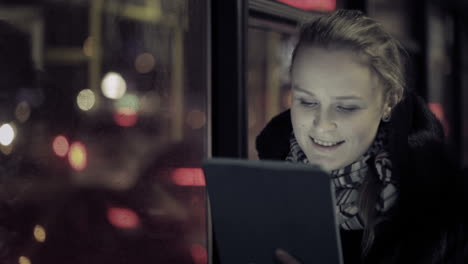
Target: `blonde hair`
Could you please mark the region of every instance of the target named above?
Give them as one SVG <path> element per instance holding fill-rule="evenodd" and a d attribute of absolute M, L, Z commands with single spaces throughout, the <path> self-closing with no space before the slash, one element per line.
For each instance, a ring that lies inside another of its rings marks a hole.
<path fill-rule="evenodd" d="M 370 67 L 378 76 L 384 90 L 383 92 L 385 100 L 391 108 L 397 104 L 402 100 L 406 84 L 404 74 L 403 56 L 405 53 L 399 42 L 386 32 L 381 24 L 366 16 L 362 12 L 355 10 L 339 10 L 322 16 L 317 19 L 303 25 L 301 29 L 298 42 L 293 52 L 291 67 L 292 70 L 297 53 L 302 47 L 309 46 L 323 47 L 329 49 L 339 49 L 350 50 L 361 56 L 366 57 Z"/>

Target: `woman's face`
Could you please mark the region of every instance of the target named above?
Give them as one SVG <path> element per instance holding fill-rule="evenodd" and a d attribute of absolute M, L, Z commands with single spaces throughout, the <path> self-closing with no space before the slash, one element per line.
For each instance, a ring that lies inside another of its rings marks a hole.
<path fill-rule="evenodd" d="M 345 167 L 355 161 L 367 151 L 374 139 L 382 116 L 390 109 L 384 105 L 383 93 L 377 77 L 366 64 L 350 51 L 342 50 L 329 50 L 313 47 L 302 47 L 296 56 L 292 72 L 293 92 L 291 112 L 292 124 L 297 141 L 311 163 L 320 165 L 324 169 L 329 171 Z"/>

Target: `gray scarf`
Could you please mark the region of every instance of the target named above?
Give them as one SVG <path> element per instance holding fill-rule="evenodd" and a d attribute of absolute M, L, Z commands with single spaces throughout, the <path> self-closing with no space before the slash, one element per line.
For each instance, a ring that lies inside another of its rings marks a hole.
<path fill-rule="evenodd" d="M 364 229 L 364 223 L 359 212 L 359 194 L 360 188 L 365 178 L 368 174 L 368 159 L 374 158 L 373 164 L 378 175 L 380 190 L 380 194 L 377 200 L 376 209 L 379 214 L 383 215 L 390 209 L 395 202 L 398 195 L 398 191 L 395 182 L 392 178 L 392 164 L 388 152 L 385 151 L 386 145 L 386 131 L 381 125 L 373 143 L 366 153 L 362 155 L 359 159 L 343 168 L 331 172 L 331 179 L 335 187 L 336 203 L 336 214 L 338 222 L 343 229 L 350 230 L 359 230 Z M 305 163 L 310 163 L 297 142 L 293 132 L 290 138 L 290 152 L 285 160 L 292 162 Z"/>

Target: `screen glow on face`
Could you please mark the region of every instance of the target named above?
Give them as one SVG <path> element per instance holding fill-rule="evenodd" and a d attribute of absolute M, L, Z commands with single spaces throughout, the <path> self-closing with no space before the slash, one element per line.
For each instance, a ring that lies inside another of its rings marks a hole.
<path fill-rule="evenodd" d="M 358 159 L 371 145 L 375 137 L 383 112 L 384 106 L 382 89 L 376 76 L 369 67 L 350 51 L 342 50 L 331 50 L 312 47 L 303 47 L 297 53 L 292 72 L 292 82 L 293 90 L 291 114 L 293 129 L 298 143 L 311 163 L 319 165 L 325 170 L 330 171 L 345 167 Z"/>

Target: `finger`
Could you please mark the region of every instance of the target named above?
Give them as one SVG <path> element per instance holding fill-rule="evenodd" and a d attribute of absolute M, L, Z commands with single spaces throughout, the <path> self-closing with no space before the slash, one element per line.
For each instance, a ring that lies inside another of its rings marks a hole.
<path fill-rule="evenodd" d="M 275 252 L 276 257 L 284 264 L 301 264 L 300 262 L 285 251 L 281 249 L 277 249 Z"/>

